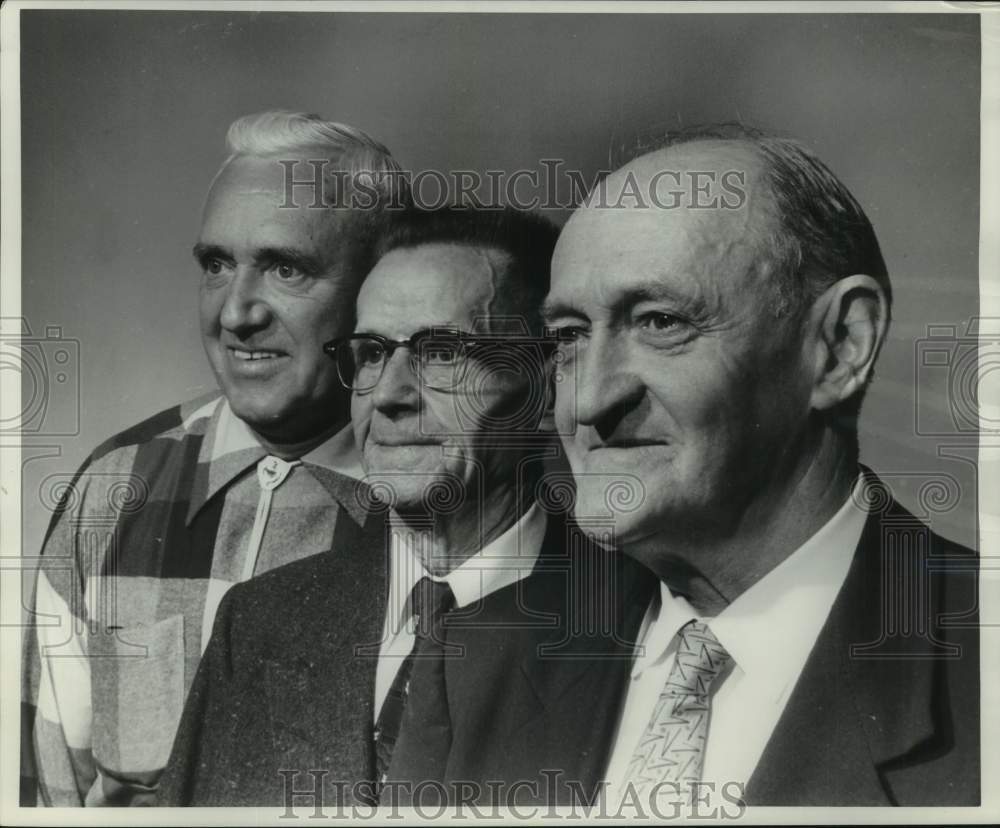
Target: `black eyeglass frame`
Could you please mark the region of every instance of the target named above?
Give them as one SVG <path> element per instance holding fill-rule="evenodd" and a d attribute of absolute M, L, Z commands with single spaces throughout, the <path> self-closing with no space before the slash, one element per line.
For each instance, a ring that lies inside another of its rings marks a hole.
<path fill-rule="evenodd" d="M 424 386 L 436 390 L 447 390 L 461 383 L 466 366 L 464 359 L 470 356 L 470 351 L 500 347 L 529 347 L 541 349 L 541 355 L 544 359 L 563 340 L 572 339 L 561 330 L 546 328 L 544 337 L 517 335 L 513 336 L 501 333 L 491 334 L 471 334 L 455 328 L 435 326 L 417 331 L 408 338 L 396 340 L 377 334 L 353 334 L 325 342 L 322 347 L 323 352 L 335 360 L 339 380 L 345 388 L 362 393 L 372 390 L 381 378 L 388 363 L 397 349 L 403 347 L 410 349 L 410 367 Z M 461 355 L 463 362 L 459 367 L 461 374 L 455 377 L 454 382 L 447 386 L 435 386 L 427 384 L 419 367 L 417 356 L 421 344 L 428 341 L 457 342 L 463 346 Z M 352 379 L 345 378 L 337 349 L 350 346 L 355 341 L 377 342 L 385 351 L 381 369 L 373 383 L 362 388 L 355 387 Z"/>

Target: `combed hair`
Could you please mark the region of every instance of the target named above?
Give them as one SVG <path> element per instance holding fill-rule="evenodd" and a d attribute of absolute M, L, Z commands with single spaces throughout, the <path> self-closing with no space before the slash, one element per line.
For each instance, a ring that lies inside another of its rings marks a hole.
<path fill-rule="evenodd" d="M 552 222 L 537 213 L 518 210 L 509 206 L 487 207 L 450 206 L 436 209 L 409 209 L 400 214 L 377 245 L 377 259 L 396 249 L 413 248 L 428 244 L 454 244 L 501 251 L 511 256 L 510 264 L 496 277 L 494 302 L 488 309 L 490 316 L 504 316 L 524 320 L 528 333 L 539 336 L 542 330 L 541 307 L 550 285 L 550 263 L 560 229 Z"/>
<path fill-rule="evenodd" d="M 401 168 L 385 146 L 363 131 L 353 126 L 322 119 L 320 115 L 276 110 L 243 116 L 230 124 L 226 140 L 230 155 L 228 160 L 241 156 L 268 157 L 287 155 L 297 161 L 329 159 L 340 172 L 346 173 L 349 182 L 367 175 L 385 200 L 395 195 L 392 188 L 406 187 L 406 180 Z"/>
<path fill-rule="evenodd" d="M 399 210 L 410 205 L 410 194 L 407 177 L 385 146 L 360 129 L 345 124 L 324 120 L 320 115 L 276 110 L 243 116 L 230 125 L 226 139 L 229 155 L 222 168 L 234 159 L 245 156 L 293 161 L 301 168 L 300 162 L 329 160 L 330 165 L 324 169 L 324 196 L 329 207 L 338 211 L 346 209 L 352 237 L 357 243 L 351 250 L 351 271 L 364 276 L 374 263 L 374 248 L 378 238 Z M 296 171 L 292 169 L 297 178 L 307 178 L 308 174 Z"/>

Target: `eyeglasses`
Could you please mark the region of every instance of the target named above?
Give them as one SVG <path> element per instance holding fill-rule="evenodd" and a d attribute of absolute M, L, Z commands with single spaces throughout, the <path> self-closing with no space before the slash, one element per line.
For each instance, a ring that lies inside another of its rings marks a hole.
<path fill-rule="evenodd" d="M 481 338 L 451 328 L 433 328 L 419 331 L 405 340 L 393 340 L 377 334 L 356 334 L 327 342 L 322 349 L 335 360 L 340 381 L 348 389 L 361 392 L 372 390 L 379 382 L 387 363 L 398 348 L 407 348 L 410 352 L 410 368 L 423 384 L 430 389 L 445 390 L 453 388 L 462 381 L 467 358 L 471 349 L 480 343 Z"/>
<path fill-rule="evenodd" d="M 557 344 L 553 339 L 516 336 L 469 334 L 453 328 L 436 327 L 418 331 L 406 340 L 395 340 L 376 334 L 355 334 L 327 342 L 323 346 L 323 351 L 335 360 L 339 379 L 346 388 L 358 392 L 370 391 L 376 386 L 394 352 L 399 348 L 408 348 L 410 368 L 424 386 L 434 390 L 451 390 L 463 382 L 470 360 L 501 349 L 508 351 L 528 346 L 543 358 Z"/>

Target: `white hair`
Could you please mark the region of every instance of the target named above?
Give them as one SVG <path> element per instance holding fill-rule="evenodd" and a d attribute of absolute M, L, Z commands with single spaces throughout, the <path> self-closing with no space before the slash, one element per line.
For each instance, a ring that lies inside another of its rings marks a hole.
<path fill-rule="evenodd" d="M 329 159 L 338 174 L 346 174 L 348 182 L 353 184 L 360 178 L 365 178 L 384 200 L 395 192 L 397 199 L 406 197 L 406 182 L 400 166 L 385 146 L 360 129 L 345 124 L 324 120 L 316 114 L 276 110 L 243 116 L 230 125 L 226 140 L 230 154 L 223 166 L 223 170 L 233 159 L 241 156 L 264 157 L 286 156 L 297 161 Z"/>

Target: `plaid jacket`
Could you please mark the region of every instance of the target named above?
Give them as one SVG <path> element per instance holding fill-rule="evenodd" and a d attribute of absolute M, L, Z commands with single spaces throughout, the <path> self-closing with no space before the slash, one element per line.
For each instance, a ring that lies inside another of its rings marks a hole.
<path fill-rule="evenodd" d="M 266 453 L 219 396 L 171 408 L 112 438 L 91 455 L 64 490 L 44 542 L 25 643 L 25 682 L 22 705 L 22 805 L 42 804 L 51 806 L 139 804 L 150 800 L 169 754 L 186 695 L 211 629 L 216 609 L 227 589 L 241 579 L 260 493 L 255 467 Z M 329 549 L 338 524 L 364 523 L 363 497 L 357 481 L 332 469 L 326 444 L 307 455 L 275 492 L 254 574 Z"/>

